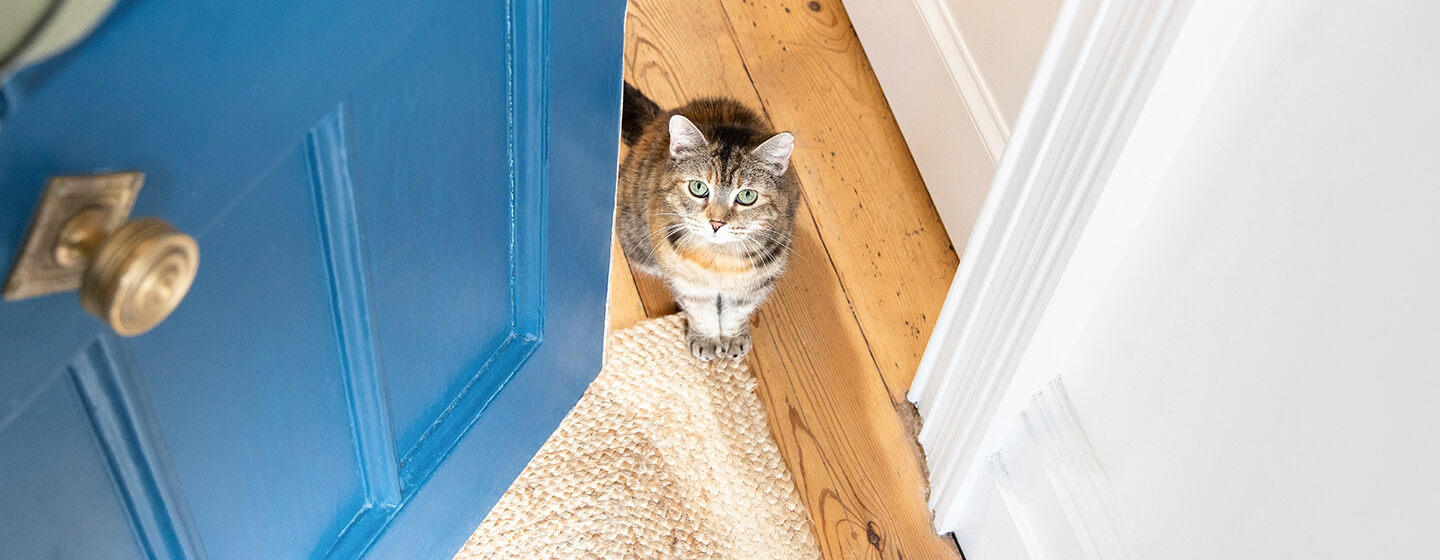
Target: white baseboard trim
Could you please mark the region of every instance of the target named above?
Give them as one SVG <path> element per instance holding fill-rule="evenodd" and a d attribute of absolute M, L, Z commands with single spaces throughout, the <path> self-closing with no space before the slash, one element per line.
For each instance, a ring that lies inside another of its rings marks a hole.
<path fill-rule="evenodd" d="M 910 392 L 926 422 L 919 437 L 926 450 L 931 474 L 931 505 L 939 531 L 952 530 L 959 512 L 956 502 L 969 494 L 982 439 L 990 430 L 998 407 L 1101 192 L 1177 36 L 1193 0 L 1069 0 L 1063 6 L 988 195 L 962 257 L 961 264 Z"/>
<path fill-rule="evenodd" d="M 929 32 L 931 37 L 947 68 L 951 79 L 965 104 L 970 117 L 984 143 L 992 161 L 998 164 L 1003 154 L 1010 135 L 1010 129 L 967 46 L 951 13 L 942 0 L 913 0 Z"/>
<path fill-rule="evenodd" d="M 987 106 L 989 93 L 968 66 L 953 26 L 940 19 L 926 17 L 917 2 L 930 2 L 933 9 L 940 0 L 844 0 L 844 5 L 867 56 L 953 246 L 958 250 L 966 245 L 1008 135 L 1005 119 L 996 119 L 994 109 Z M 952 46 L 942 55 L 941 43 Z"/>

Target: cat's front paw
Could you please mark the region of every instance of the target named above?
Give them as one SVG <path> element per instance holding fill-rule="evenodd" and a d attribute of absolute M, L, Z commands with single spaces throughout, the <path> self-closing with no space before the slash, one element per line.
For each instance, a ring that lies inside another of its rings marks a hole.
<path fill-rule="evenodd" d="M 710 361 L 720 358 L 738 359 L 748 354 L 751 348 L 751 340 L 748 332 L 734 337 L 706 337 L 693 333 L 687 333 L 687 343 L 693 355 L 702 361 Z"/>
<path fill-rule="evenodd" d="M 720 350 L 716 351 L 718 355 L 732 359 L 738 359 L 747 355 L 750 351 L 752 347 L 751 337 L 748 331 L 744 333 L 733 337 L 725 337 L 721 338 Z"/>
<path fill-rule="evenodd" d="M 702 361 L 712 361 L 717 357 L 721 342 L 721 338 L 702 336 L 690 331 L 687 335 L 687 345 L 693 355 L 698 359 Z"/>

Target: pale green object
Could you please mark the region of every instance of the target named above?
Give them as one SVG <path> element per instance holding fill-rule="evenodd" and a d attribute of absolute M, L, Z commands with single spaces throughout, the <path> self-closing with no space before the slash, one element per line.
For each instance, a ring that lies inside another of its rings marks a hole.
<path fill-rule="evenodd" d="M 4 0 L 0 5 L 0 79 L 7 77 L 26 65 L 48 58 L 72 46 L 89 34 L 110 11 L 117 0 Z"/>
<path fill-rule="evenodd" d="M 702 198 L 708 195 L 709 191 L 708 185 L 701 181 L 695 180 L 691 180 L 689 184 L 689 191 L 693 196 Z"/>

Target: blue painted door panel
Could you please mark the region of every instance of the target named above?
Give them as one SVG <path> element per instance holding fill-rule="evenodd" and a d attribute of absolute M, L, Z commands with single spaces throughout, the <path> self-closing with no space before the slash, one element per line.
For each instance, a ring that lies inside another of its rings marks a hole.
<path fill-rule="evenodd" d="M 273 1 L 227 2 L 124 0 L 88 40 L 64 55 L 23 72 L 5 85 L 6 113 L 0 123 L 0 263 L 12 262 L 47 177 L 117 170 L 147 173 L 134 215 L 161 217 L 198 239 L 202 262 L 192 290 L 173 315 L 149 334 L 122 340 L 81 310 L 73 292 L 0 305 L 0 551 L 15 558 L 447 558 L 455 552 L 599 371 L 615 175 L 624 1 L 619 0 Z"/>

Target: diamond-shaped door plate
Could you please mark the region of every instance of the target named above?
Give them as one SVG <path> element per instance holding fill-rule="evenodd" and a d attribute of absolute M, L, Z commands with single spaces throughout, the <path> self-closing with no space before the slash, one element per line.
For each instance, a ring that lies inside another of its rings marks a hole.
<path fill-rule="evenodd" d="M 70 219 L 83 211 L 98 209 L 104 213 L 104 233 L 108 236 L 127 223 L 132 209 L 144 181 L 144 174 L 140 172 L 119 172 L 102 174 L 51 177 L 5 284 L 3 298 L 9 302 L 54 293 L 78 289 L 89 261 L 62 263 L 56 257 L 61 231 Z"/>

